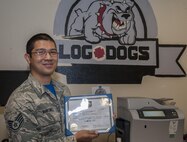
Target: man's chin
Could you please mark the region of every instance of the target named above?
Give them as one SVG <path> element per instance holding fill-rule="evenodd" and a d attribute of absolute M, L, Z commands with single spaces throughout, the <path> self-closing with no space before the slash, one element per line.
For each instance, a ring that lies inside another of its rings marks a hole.
<path fill-rule="evenodd" d="M 48 71 L 43 71 L 43 75 L 46 76 L 51 76 L 54 72 L 54 70 L 46 70 Z"/>

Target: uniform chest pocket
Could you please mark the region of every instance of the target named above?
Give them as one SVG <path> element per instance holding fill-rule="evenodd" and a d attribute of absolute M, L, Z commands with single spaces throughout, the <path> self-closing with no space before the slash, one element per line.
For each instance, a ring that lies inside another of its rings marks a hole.
<path fill-rule="evenodd" d="M 57 109 L 56 107 L 52 106 L 47 106 L 43 107 L 39 106 L 37 109 L 36 117 L 38 122 L 39 126 L 47 126 L 52 125 L 56 123 L 61 121 L 60 117 L 60 113 Z"/>
<path fill-rule="evenodd" d="M 56 107 L 50 106 L 46 107 L 45 105 L 45 108 L 41 107 L 38 108 L 37 111 L 36 117 L 38 122 L 38 126 L 37 129 L 42 136 L 48 137 L 55 136 L 53 135 L 57 134 L 61 132 L 61 123 L 62 121 L 60 117 L 60 113 L 57 109 Z"/>

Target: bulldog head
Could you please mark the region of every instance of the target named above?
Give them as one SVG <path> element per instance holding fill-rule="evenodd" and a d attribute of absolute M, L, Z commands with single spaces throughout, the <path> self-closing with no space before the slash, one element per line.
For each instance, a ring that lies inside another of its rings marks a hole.
<path fill-rule="evenodd" d="M 129 31 L 130 28 L 132 28 L 134 21 L 134 16 L 132 11 L 133 5 L 134 7 L 134 2 L 130 0 L 126 0 L 122 2 L 118 1 L 111 1 L 111 5 L 107 7 L 103 15 L 103 19 L 102 23 L 104 28 L 108 33 L 113 34 L 119 35 L 121 36 L 125 34 Z M 110 23 L 108 22 L 111 21 Z"/>

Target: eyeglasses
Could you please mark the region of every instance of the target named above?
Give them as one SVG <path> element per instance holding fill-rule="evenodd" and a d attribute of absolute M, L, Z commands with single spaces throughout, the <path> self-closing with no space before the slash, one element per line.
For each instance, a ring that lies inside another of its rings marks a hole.
<path fill-rule="evenodd" d="M 39 49 L 33 52 L 31 52 L 31 53 L 41 57 L 45 57 L 47 54 L 48 52 L 51 57 L 56 57 L 58 54 L 57 50 L 55 49 L 48 50 L 44 49 Z"/>

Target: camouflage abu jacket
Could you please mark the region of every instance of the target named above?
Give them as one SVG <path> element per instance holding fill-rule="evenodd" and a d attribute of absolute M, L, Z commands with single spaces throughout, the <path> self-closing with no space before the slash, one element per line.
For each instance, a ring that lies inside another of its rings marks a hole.
<path fill-rule="evenodd" d="M 47 89 L 41 84 L 30 74 L 27 80 L 20 85 L 11 95 L 6 105 L 5 110 L 5 115 L 4 113 L 6 123 L 8 128 L 10 137 L 10 141 L 17 142 L 77 142 L 74 136 L 65 137 L 64 124 L 64 100 L 63 96 L 70 95 L 70 91 L 69 91 L 68 87 L 52 79 L 52 85 L 53 83 L 56 93 L 56 97 Z"/>

